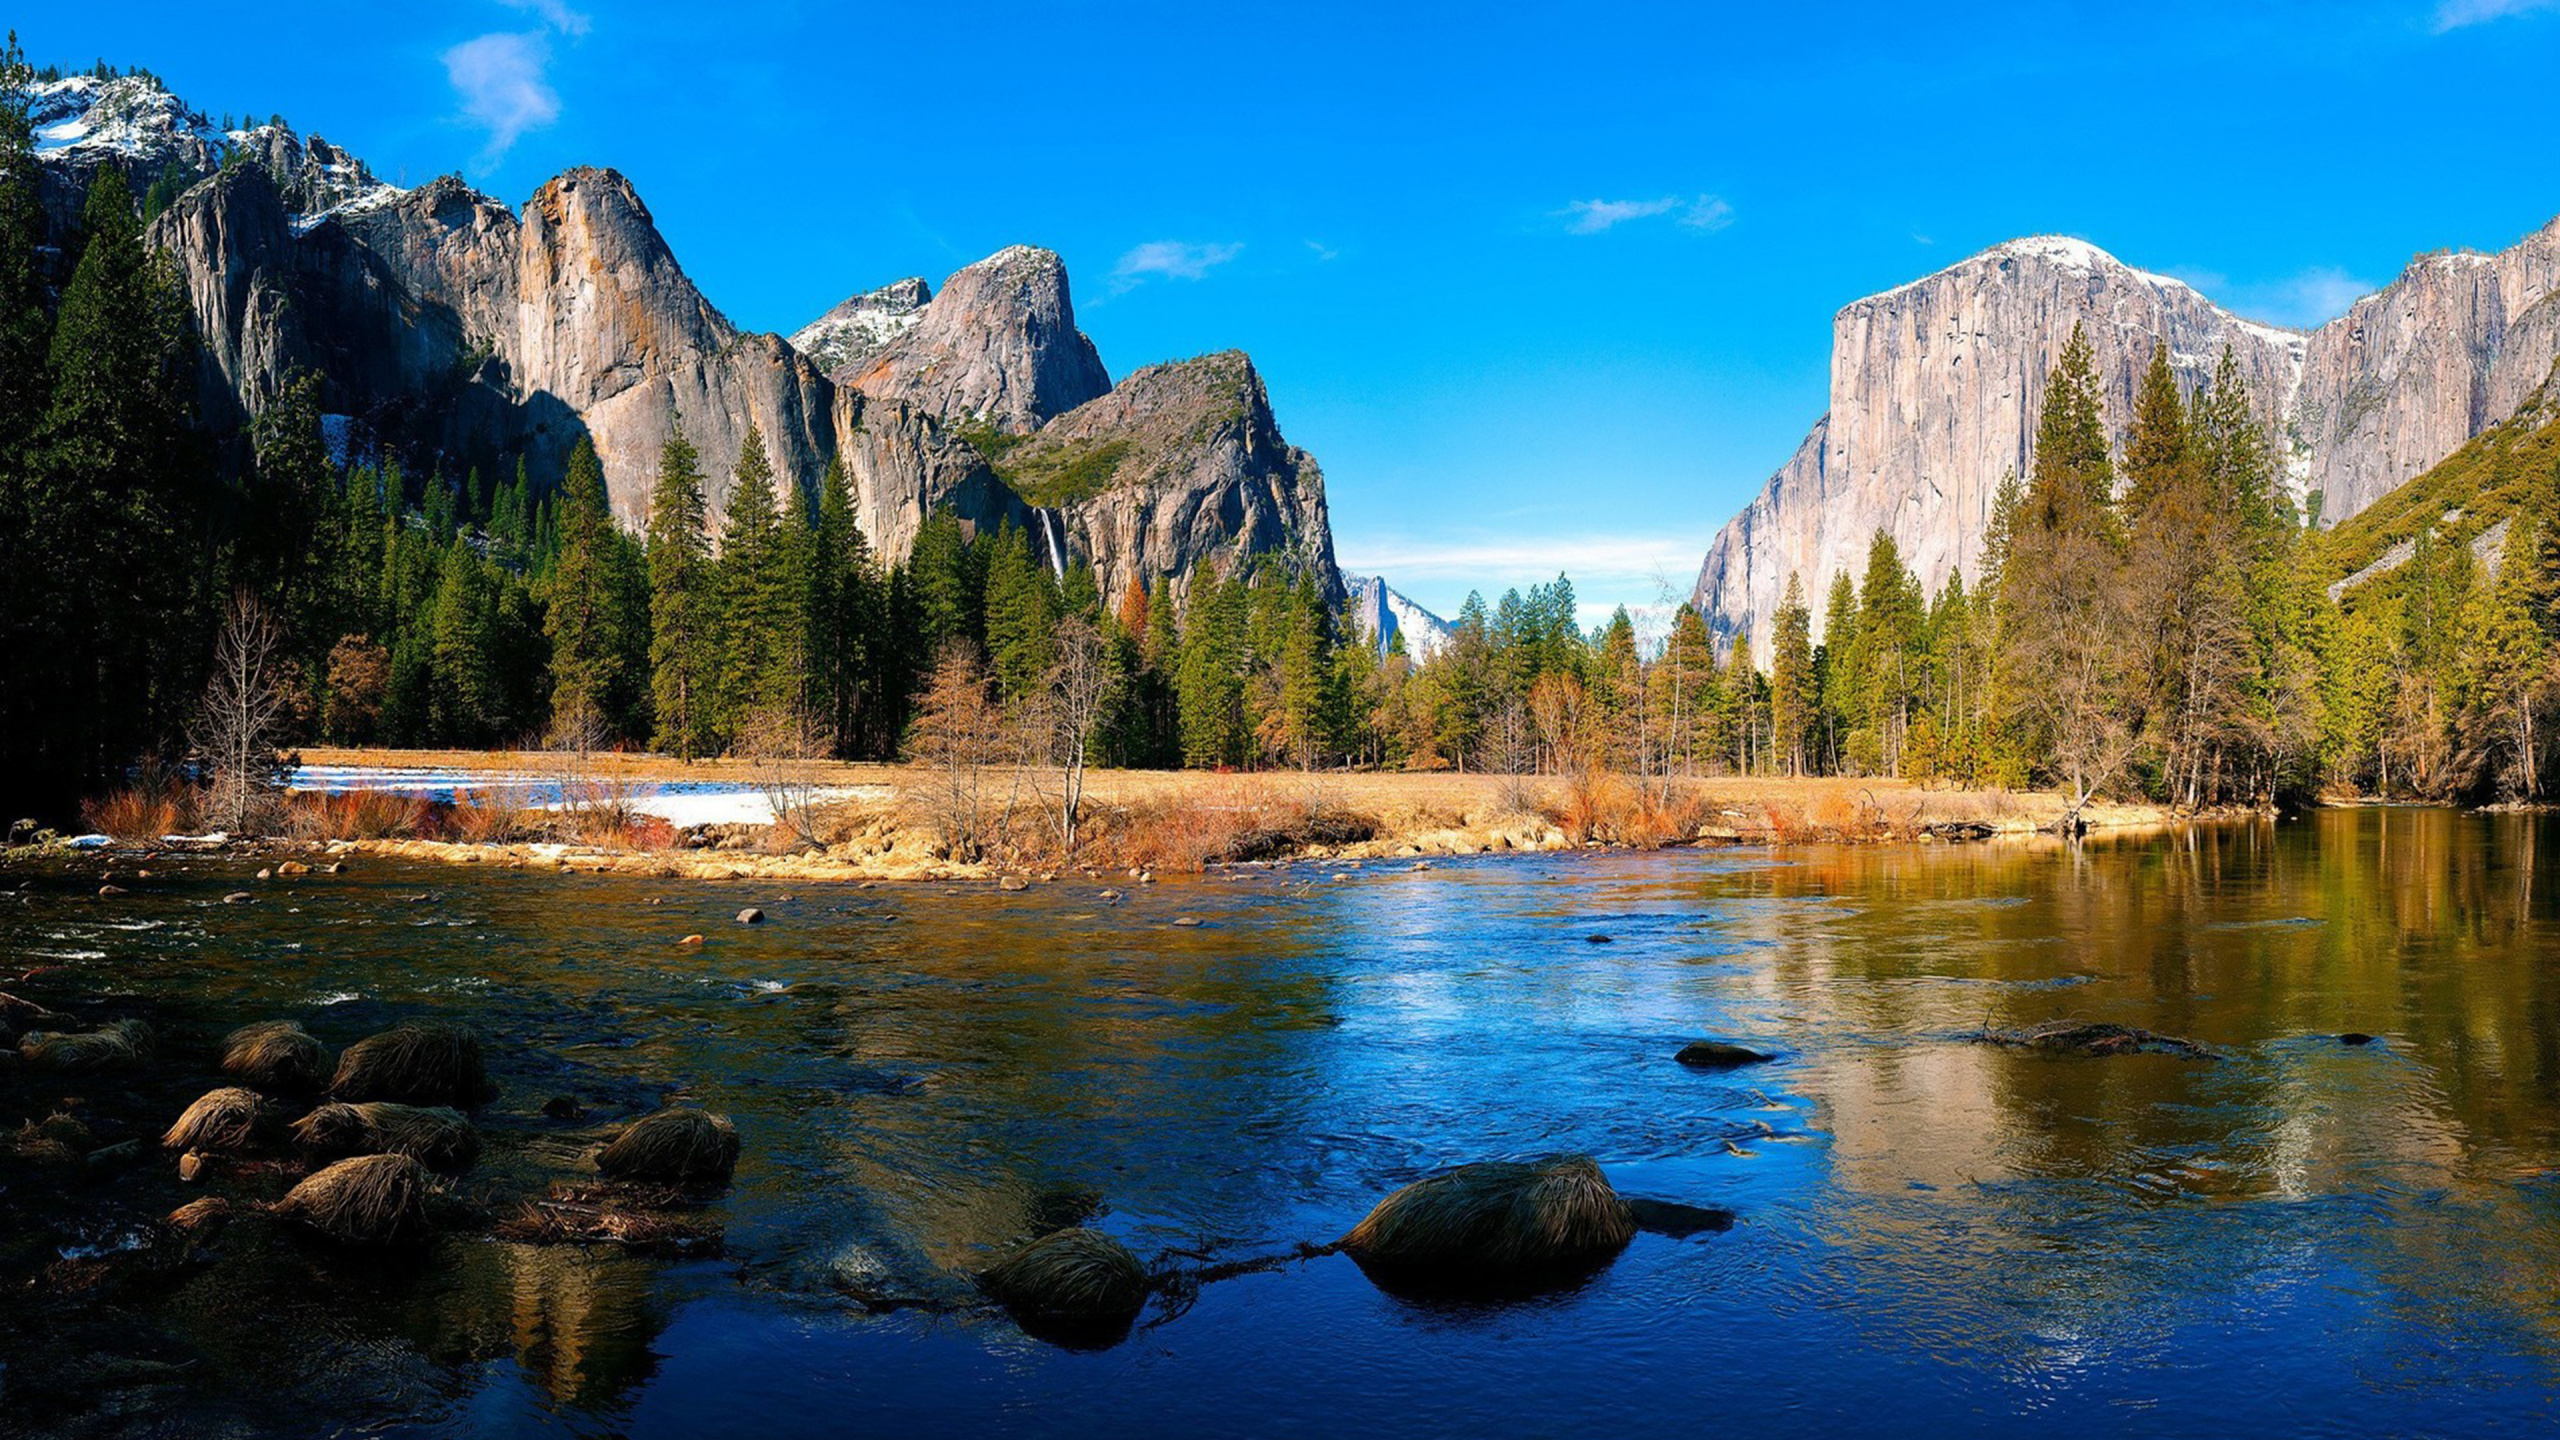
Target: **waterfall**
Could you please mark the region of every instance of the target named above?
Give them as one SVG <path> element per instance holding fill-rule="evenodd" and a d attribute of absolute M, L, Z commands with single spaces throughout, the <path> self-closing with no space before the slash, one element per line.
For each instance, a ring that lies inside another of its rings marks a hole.
<path fill-rule="evenodd" d="M 1063 581 L 1066 567 L 1065 560 L 1063 523 L 1057 511 L 1043 507 L 1037 512 L 1042 518 L 1044 535 L 1056 578 Z"/>

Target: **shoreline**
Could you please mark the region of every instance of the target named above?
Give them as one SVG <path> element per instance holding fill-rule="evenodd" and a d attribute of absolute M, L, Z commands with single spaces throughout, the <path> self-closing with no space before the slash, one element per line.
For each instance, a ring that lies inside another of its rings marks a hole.
<path fill-rule="evenodd" d="M 437 836 L 428 804 L 407 825 L 330 834 L 324 801 L 383 792 L 298 792 L 315 813 L 273 835 L 192 846 L 176 835 L 114 840 L 113 853 L 184 850 L 291 857 L 373 856 L 429 863 L 692 879 L 864 884 L 904 881 L 1032 883 L 1071 874 L 1104 880 L 1278 863 L 1366 864 L 1503 854 L 1766 846 L 2048 840 L 2069 807 L 2058 793 L 1930 788 L 1891 779 L 1701 776 L 1638 783 L 1622 776 L 1493 776 L 1469 773 L 1089 771 L 1086 825 L 1072 856 L 1058 847 L 1054 772 L 1004 771 L 987 777 L 990 858 L 953 860 L 943 840 L 937 772 L 910 766 L 829 762 L 798 766 L 794 783 L 838 795 L 821 809 L 823 845 L 778 844 L 774 824 L 585 825 L 554 812 L 475 808 L 477 818 L 505 817 L 504 833 L 480 827 Z M 340 771 L 523 776 L 538 785 L 568 771 L 562 757 L 531 752 L 314 750 L 303 752 L 302 765 Z M 653 785 L 742 787 L 757 799 L 753 764 L 620 754 L 585 757 L 576 773 L 606 777 L 624 799 Z M 2099 802 L 2081 812 L 2089 835 L 2120 835 L 2251 817 L 2258 811 L 2178 814 L 2163 806 Z"/>

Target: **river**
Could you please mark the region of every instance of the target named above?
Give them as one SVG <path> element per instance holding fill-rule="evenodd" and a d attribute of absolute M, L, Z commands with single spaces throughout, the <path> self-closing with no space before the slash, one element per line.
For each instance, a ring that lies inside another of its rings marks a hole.
<path fill-rule="evenodd" d="M 453 1234 L 404 1263 L 245 1241 L 123 1310 L 200 1361 L 161 1403 L 248 1434 L 787 1436 L 849 1433 L 1179 1436 L 1642 1433 L 2549 1434 L 2560 1367 L 2560 887 L 2539 879 L 2554 820 L 2372 808 L 2092 842 L 1741 849 L 1238 870 L 1100 895 L 1101 884 L 775 888 L 359 861 L 346 873 L 256 884 L 253 860 L 197 860 L 101 901 L 95 871 L 41 870 L 0 909 L 0 944 L 47 994 L 153 1014 L 184 1094 L 211 1083 L 209 1049 L 233 1023 L 294 1016 L 335 1047 L 401 1018 L 453 1018 L 483 1034 L 503 1096 L 479 1117 L 490 1146 L 474 1183 L 503 1191 L 569 1172 L 609 1122 L 675 1099 L 731 1114 L 745 1140 L 720 1259 L 668 1263 Z M 1594 1154 L 1622 1193 L 1733 1211 L 1730 1230 L 1639 1237 L 1610 1267 L 1568 1291 L 1508 1302 L 1421 1302 L 1384 1294 L 1344 1257 L 1291 1260 L 1159 1300 L 1121 1344 L 1064 1349 L 972 1304 L 966 1278 L 1077 1196 L 1140 1255 L 1171 1269 L 1276 1256 L 1337 1237 L 1387 1191 L 1436 1167 L 1557 1151 Z M 2140 1026 L 2210 1045 L 2220 1057 L 2051 1058 L 1968 1042 L 1970 1033 L 2068 1016 Z M 94 1244 L 103 1219 L 185 1198 L 159 1158 L 8 1248 Z M 1670 1059 L 1699 1036 L 1774 1050 L 1772 1065 L 1701 1074 Z M 583 1126 L 541 1118 L 557 1093 L 593 1107 Z M 39 1105 L 28 1076 L 0 1080 L 13 1111 Z"/>

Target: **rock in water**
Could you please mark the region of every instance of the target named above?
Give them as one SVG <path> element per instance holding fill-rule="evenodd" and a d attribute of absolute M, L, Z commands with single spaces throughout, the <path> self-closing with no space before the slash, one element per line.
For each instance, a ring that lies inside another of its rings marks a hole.
<path fill-rule="evenodd" d="M 735 918 L 737 923 L 743 925 L 755 925 L 764 923 L 766 916 L 763 910 L 751 907 L 740 910 Z"/>
<path fill-rule="evenodd" d="M 2100 1057 L 2139 1054 L 2162 1054 L 2194 1059 L 2217 1059 L 2212 1051 L 2194 1042 L 2119 1024 L 2060 1020 L 2020 1030 L 1986 1031 L 1970 1037 L 1973 1041 L 2053 1055 Z"/>
<path fill-rule="evenodd" d="M 418 1162 L 405 1155 L 375 1155 L 341 1161 L 318 1172 L 296 1185 L 274 1208 L 277 1214 L 303 1222 L 327 1237 L 348 1244 L 389 1245 L 424 1240 L 432 1231 L 425 1205 L 431 1182 Z"/>
<path fill-rule="evenodd" d="M 728 1118 L 690 1107 L 664 1110 L 633 1122 L 599 1153 L 596 1164 L 602 1173 L 614 1179 L 653 1181 L 680 1184 L 726 1184 L 732 1176 L 739 1151 L 738 1134 Z"/>
<path fill-rule="evenodd" d="M 351 1045 L 342 1054 L 330 1089 L 335 1098 L 347 1101 L 390 1101 L 419 1106 L 477 1107 L 495 1096 L 495 1087 L 489 1083 L 478 1038 L 467 1030 L 438 1022 L 401 1025 Z"/>
<path fill-rule="evenodd" d="M 1091 1229 L 1071 1228 L 1049 1233 L 1014 1252 L 979 1278 L 982 1287 L 1029 1329 L 1044 1327 L 1123 1329 L 1142 1311 L 1150 1284 L 1144 1268 L 1133 1253 L 1112 1237 Z"/>
<path fill-rule="evenodd" d="M 1369 1274 L 1392 1286 L 1423 1289 L 1538 1288 L 1579 1275 L 1615 1256 L 1635 1234 L 1635 1219 L 1590 1156 L 1557 1155 L 1530 1162 L 1484 1162 L 1461 1166 L 1403 1187 L 1378 1205 L 1339 1243 Z"/>
<path fill-rule="evenodd" d="M 1730 1069 L 1765 1063 L 1772 1059 L 1770 1055 L 1741 1046 L 1717 1041 L 1702 1040 L 1692 1042 L 1682 1048 L 1675 1057 L 1676 1062 L 1693 1068 L 1708 1069 Z"/>
<path fill-rule="evenodd" d="M 305 1090 L 318 1088 L 327 1070 L 327 1055 L 321 1044 L 294 1021 L 263 1021 L 240 1027 L 226 1038 L 222 1067 L 225 1073 L 253 1087 L 270 1090 Z"/>

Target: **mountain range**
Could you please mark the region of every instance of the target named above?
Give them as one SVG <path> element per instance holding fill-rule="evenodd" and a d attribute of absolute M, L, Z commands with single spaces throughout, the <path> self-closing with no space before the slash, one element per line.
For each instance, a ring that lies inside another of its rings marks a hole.
<path fill-rule="evenodd" d="M 2416 257 L 2395 281 L 2309 332 L 2259 323 L 2228 312 L 2182 281 L 2132 268 L 2083 240 L 2041 236 L 2002 243 L 1922 279 L 1848 304 L 1833 319 L 1829 409 L 1758 495 L 1710 543 L 1692 600 L 1720 636 L 1748 633 L 1765 656 L 1773 614 L 1792 575 L 1816 609 L 1835 573 L 1861 571 L 1874 532 L 1886 531 L 1932 595 L 1958 569 L 1974 574 L 1997 487 L 2007 472 L 2025 473 L 2042 387 L 2072 328 L 2082 326 L 2093 348 L 2111 427 L 2129 420 L 2135 386 L 2156 345 L 2165 344 L 2182 384 L 2201 385 L 2227 349 L 2256 396 L 2288 491 L 2330 525 L 2359 513 L 2513 413 L 2546 381 L 2560 355 L 2560 221 L 2556 220 L 2497 254 L 2445 250 Z"/>
<path fill-rule="evenodd" d="M 386 183 L 345 150 L 283 124 L 220 128 L 146 75 L 66 77 L 37 86 L 34 117 L 48 221 L 65 237 L 91 181 L 108 164 L 169 197 L 149 226 L 151 244 L 174 259 L 203 341 L 199 409 L 215 429 L 229 429 L 272 399 L 298 370 L 320 374 L 331 434 L 347 447 L 447 469 L 525 463 L 554 475 L 580 438 L 595 444 L 619 520 L 641 526 L 661 448 L 679 426 L 701 451 L 713 513 L 723 510 L 747 426 L 760 429 L 781 485 L 813 495 L 830 463 L 845 468 L 867 538 L 892 559 L 905 555 L 926 516 L 945 507 L 978 528 L 1019 525 L 1048 564 L 1091 563 L 1106 596 L 1162 578 L 1181 588 L 1196 565 L 1281 566 L 1340 596 L 1320 467 L 1282 437 L 1259 373 L 1238 351 L 1143 367 L 1116 383 L 1076 322 L 1066 268 L 1053 252 L 1016 245 L 928 286 L 918 277 L 859 292 L 788 339 L 737 327 L 688 279 L 631 183 L 607 168 L 567 170 L 513 209 L 451 177 L 408 189 Z"/>
<path fill-rule="evenodd" d="M 302 369 L 322 374 L 331 435 L 346 448 L 449 469 L 523 461 L 552 474 L 581 437 L 594 442 L 622 523 L 641 525 L 660 449 L 679 424 L 702 452 L 714 514 L 726 506 L 732 462 L 750 422 L 763 433 L 781 485 L 812 492 L 831 463 L 845 468 L 865 535 L 894 560 L 937 508 L 979 527 L 1020 526 L 1049 565 L 1090 562 L 1106 596 L 1213 563 L 1311 573 L 1379 646 L 1399 632 L 1417 658 L 1439 645 L 1447 626 L 1378 579 L 1347 583 L 1336 566 L 1321 468 L 1284 438 L 1252 360 L 1235 350 L 1142 367 L 1115 382 L 1075 315 L 1066 267 L 1054 252 L 1015 245 L 931 284 L 916 276 L 857 291 L 786 338 L 738 328 L 688 279 L 632 184 L 611 169 L 569 169 L 513 209 L 449 176 L 411 189 L 389 184 L 343 148 L 282 123 L 219 128 L 148 76 L 72 76 L 39 85 L 34 111 L 48 222 L 66 239 L 90 180 L 109 162 L 166 196 L 149 236 L 177 265 L 203 342 L 199 407 L 215 429 L 234 428 Z M 2287 491 L 2328 525 L 2354 516 L 2517 411 L 2560 360 L 2560 219 L 2499 252 L 2431 252 L 2327 325 L 2300 331 L 2236 316 L 2181 280 L 2131 267 L 2081 239 L 2016 239 L 1842 309 L 1834 317 L 1827 413 L 1705 554 L 1691 599 L 1720 637 L 1749 633 L 1765 656 L 1771 618 L 1791 576 L 1813 600 L 1885 530 L 1932 594 L 1955 572 L 1973 573 L 2001 477 L 2024 470 L 2046 375 L 2075 325 L 2091 339 L 2111 423 L 2121 426 L 2154 345 L 2165 345 L 2182 383 L 2200 386 L 2227 352 L 2259 401 Z"/>

